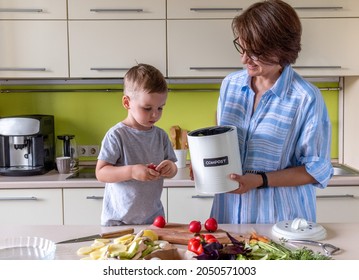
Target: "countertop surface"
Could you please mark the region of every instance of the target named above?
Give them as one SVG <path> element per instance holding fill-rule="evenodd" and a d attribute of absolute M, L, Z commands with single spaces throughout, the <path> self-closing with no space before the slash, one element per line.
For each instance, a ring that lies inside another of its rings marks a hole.
<path fill-rule="evenodd" d="M 105 186 L 105 183 L 100 182 L 93 178 L 86 178 L 66 179 L 72 174 L 59 174 L 56 170 L 52 170 L 43 175 L 29 176 L 19 176 L 13 177 L 0 175 L 0 189 L 13 189 L 36 188 L 101 188 Z M 190 171 L 188 166 L 185 168 L 179 168 L 176 176 L 170 179 L 164 179 L 164 187 L 194 187 L 194 181 L 189 178 Z M 333 176 L 329 183 L 329 186 L 359 186 L 359 176 L 353 175 L 349 175 L 347 176 Z"/>
<path fill-rule="evenodd" d="M 37 188 L 79 188 L 83 187 L 88 188 L 101 188 L 105 186 L 105 183 L 100 182 L 93 178 L 86 178 L 66 179 L 72 174 L 59 174 L 56 170 L 52 170 L 47 173 L 42 175 L 28 176 L 0 176 L 0 189 L 10 189 Z M 190 172 L 189 167 L 178 169 L 177 175 L 173 178 L 164 180 L 164 187 L 173 187 L 177 186 L 186 187 L 194 187 L 194 182 L 190 178 Z"/>
<path fill-rule="evenodd" d="M 71 239 L 103 232 L 108 232 L 116 230 L 122 227 L 81 226 L 58 226 L 54 225 L 40 226 L 26 226 L 18 225 L 10 226 L 2 225 L 0 229 L 0 238 L 27 236 L 34 236 L 46 238 L 55 242 Z M 322 223 L 321 225 L 327 230 L 327 238 L 321 242 L 330 243 L 340 248 L 340 251 L 331 257 L 336 260 L 359 260 L 359 242 L 357 242 L 357 235 L 359 231 L 359 224 Z M 219 225 L 219 228 L 227 231 L 231 233 L 238 233 L 244 235 L 251 233 L 254 229 L 259 234 L 265 235 L 277 241 L 277 238 L 271 235 L 272 225 L 268 224 L 244 224 L 240 225 Z M 82 258 L 75 253 L 81 247 L 90 245 L 93 242 L 80 242 L 82 243 L 60 244 L 56 245 L 55 259 L 60 260 L 78 260 Z M 134 227 L 135 233 L 150 226 L 121 226 L 124 228 Z M 306 246 L 316 251 L 323 253 L 322 249 L 318 247 Z M 185 249 L 184 245 L 178 245 L 179 248 Z"/>

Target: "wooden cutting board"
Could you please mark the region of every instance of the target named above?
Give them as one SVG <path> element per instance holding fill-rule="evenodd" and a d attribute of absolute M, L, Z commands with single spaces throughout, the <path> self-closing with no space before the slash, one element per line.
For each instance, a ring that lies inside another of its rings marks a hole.
<path fill-rule="evenodd" d="M 152 225 L 148 228 L 154 231 L 158 234 L 160 240 L 164 240 L 169 242 L 175 244 L 187 245 L 189 240 L 194 237 L 194 233 L 191 233 L 188 229 L 188 225 L 184 224 L 177 224 L 169 223 L 163 228 L 159 228 Z M 213 233 L 203 230 L 199 233 L 204 234 L 211 234 L 217 238 L 220 243 L 225 244 L 231 243 L 224 230 L 219 229 Z M 229 234 L 238 240 L 244 240 L 244 237 L 239 234 L 231 233 Z"/>

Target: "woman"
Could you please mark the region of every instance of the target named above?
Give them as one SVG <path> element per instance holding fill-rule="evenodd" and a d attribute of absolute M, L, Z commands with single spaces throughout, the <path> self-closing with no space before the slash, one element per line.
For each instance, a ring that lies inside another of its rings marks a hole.
<path fill-rule="evenodd" d="M 296 60 L 301 49 L 301 24 L 298 16 L 293 8 L 285 2 L 277 0 L 269 0 L 254 4 L 233 20 L 232 27 L 235 37 L 234 44 L 241 56 L 241 62 L 247 66 L 245 70 L 229 74 L 223 81 L 220 92 L 217 115 L 219 125 L 233 125 L 237 127 L 244 176 L 232 173 L 230 178 L 238 182 L 238 189 L 230 193 L 215 195 L 211 216 L 215 217 L 219 223 L 275 223 L 282 220 L 291 220 L 295 218 L 304 218 L 309 221 L 316 222 L 316 206 L 315 187 L 325 188 L 333 173 L 330 156 L 331 126 L 326 107 L 319 90 L 296 73 L 291 66 Z"/>

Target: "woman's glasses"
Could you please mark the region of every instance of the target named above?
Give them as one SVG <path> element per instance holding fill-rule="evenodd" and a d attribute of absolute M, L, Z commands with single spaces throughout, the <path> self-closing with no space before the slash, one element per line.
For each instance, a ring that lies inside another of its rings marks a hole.
<path fill-rule="evenodd" d="M 240 37 L 238 37 L 233 40 L 233 43 L 237 51 L 242 55 L 244 55 L 245 52 L 249 58 L 254 61 L 258 61 L 259 59 L 259 55 L 255 55 L 247 52 L 247 50 L 245 49 L 239 44 L 238 39 Z"/>

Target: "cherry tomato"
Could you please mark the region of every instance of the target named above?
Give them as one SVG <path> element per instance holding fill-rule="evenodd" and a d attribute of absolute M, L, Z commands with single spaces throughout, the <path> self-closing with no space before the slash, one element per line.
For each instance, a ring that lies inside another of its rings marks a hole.
<path fill-rule="evenodd" d="M 206 220 L 205 225 L 205 229 L 210 232 L 215 232 L 217 230 L 218 226 L 218 224 L 215 218 L 210 218 Z"/>
<path fill-rule="evenodd" d="M 166 223 L 165 218 L 162 216 L 157 216 L 154 221 L 153 224 L 155 226 L 161 228 L 165 227 Z"/>
<path fill-rule="evenodd" d="M 151 169 L 156 170 L 157 165 L 156 165 L 152 163 L 150 164 L 148 164 L 147 167 Z"/>
<path fill-rule="evenodd" d="M 199 221 L 193 220 L 195 221 L 191 221 L 188 228 L 190 232 L 195 233 L 199 233 L 201 230 L 201 222 Z"/>
<path fill-rule="evenodd" d="M 192 252 L 193 252 L 198 255 L 202 253 L 203 253 L 203 247 L 200 239 L 194 237 L 189 240 L 187 249 Z"/>

